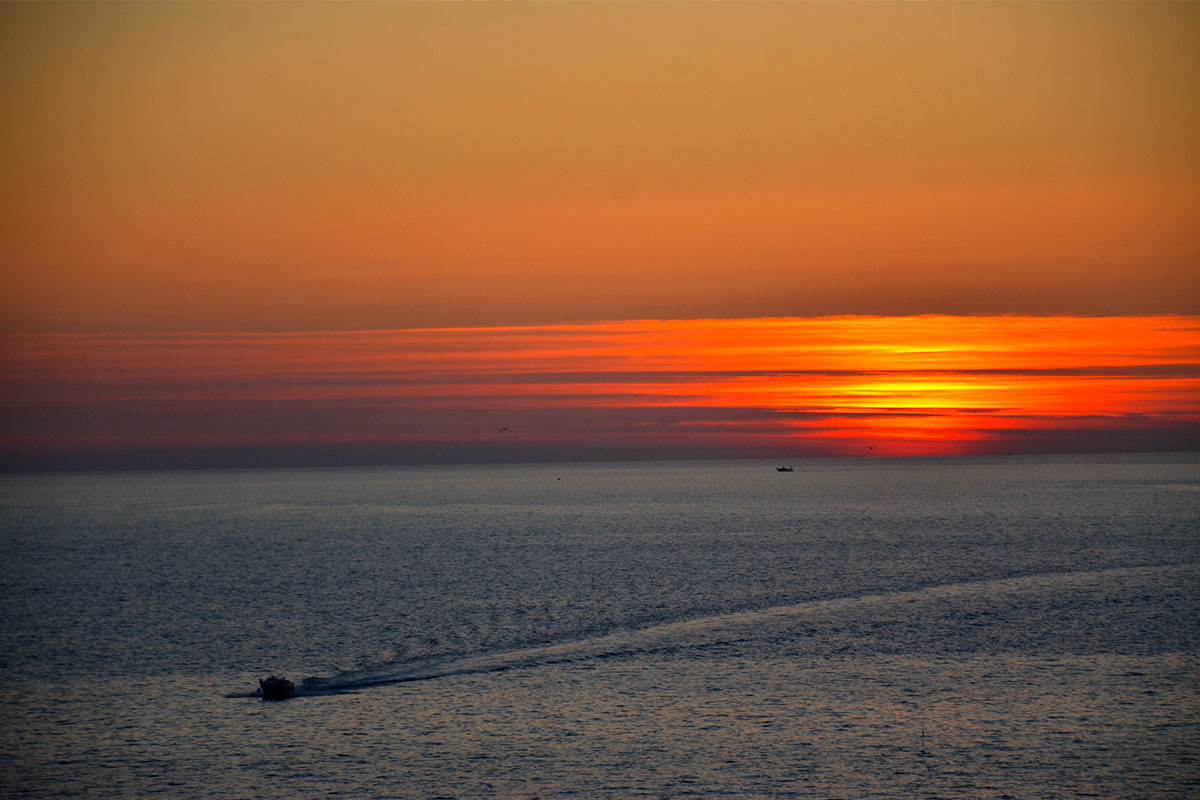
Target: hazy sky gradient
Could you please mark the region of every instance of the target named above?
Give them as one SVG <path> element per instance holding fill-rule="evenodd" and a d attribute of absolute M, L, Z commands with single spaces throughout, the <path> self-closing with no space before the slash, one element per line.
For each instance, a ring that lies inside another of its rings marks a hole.
<path fill-rule="evenodd" d="M 4 253 L 3 327 L 12 331 L 293 330 L 511 324 L 610 319 L 783 316 L 841 313 L 1195 313 L 1200 310 L 1200 72 L 1195 65 L 1200 5 L 1183 3 L 511 3 L 252 3 L 6 4 L 0 8 L 0 76 L 6 123 L 0 131 Z"/>

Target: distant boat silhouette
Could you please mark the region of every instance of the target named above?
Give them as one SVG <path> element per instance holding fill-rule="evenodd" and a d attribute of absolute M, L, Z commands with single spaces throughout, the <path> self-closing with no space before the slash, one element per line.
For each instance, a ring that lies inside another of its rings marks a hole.
<path fill-rule="evenodd" d="M 794 471 L 793 467 L 789 466 L 781 466 L 776 468 L 778 472 L 792 472 Z"/>

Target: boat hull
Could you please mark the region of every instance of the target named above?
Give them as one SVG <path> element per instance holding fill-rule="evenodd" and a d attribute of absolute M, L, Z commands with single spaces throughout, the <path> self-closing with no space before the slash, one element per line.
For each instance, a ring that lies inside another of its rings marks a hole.
<path fill-rule="evenodd" d="M 263 700 L 284 700 L 295 696 L 295 688 L 293 683 L 287 679 L 271 676 L 258 682 Z"/>

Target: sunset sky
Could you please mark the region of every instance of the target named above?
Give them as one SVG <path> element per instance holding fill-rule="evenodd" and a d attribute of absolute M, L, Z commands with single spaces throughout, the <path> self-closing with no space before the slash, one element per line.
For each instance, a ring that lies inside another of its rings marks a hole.
<path fill-rule="evenodd" d="M 0 243 L 0 467 L 45 467 L 847 455 L 1200 449 L 1200 3 L 285 3 L 0 4 Z"/>

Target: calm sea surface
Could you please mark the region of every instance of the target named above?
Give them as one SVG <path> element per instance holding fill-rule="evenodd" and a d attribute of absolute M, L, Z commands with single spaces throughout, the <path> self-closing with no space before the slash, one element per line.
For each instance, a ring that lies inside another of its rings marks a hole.
<path fill-rule="evenodd" d="M 1072 798 L 1200 798 L 1200 455 L 813 461 L 781 474 L 766 462 L 733 462 L 9 476 L 0 479 L 0 661 L 3 697 L 0 797 L 347 798 L 523 797 Z M 253 697 L 258 679 L 274 671 L 296 679 L 302 696 L 274 704 Z"/>

